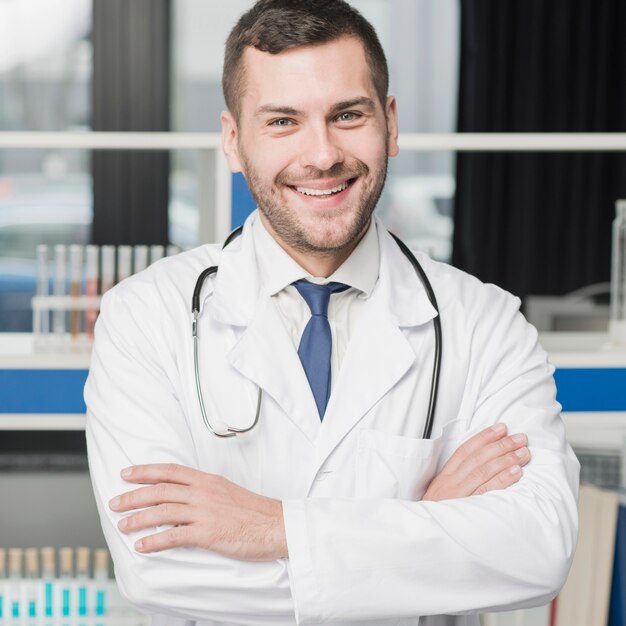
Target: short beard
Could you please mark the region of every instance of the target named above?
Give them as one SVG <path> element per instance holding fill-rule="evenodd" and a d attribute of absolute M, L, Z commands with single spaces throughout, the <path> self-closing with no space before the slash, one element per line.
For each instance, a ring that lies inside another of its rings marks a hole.
<path fill-rule="evenodd" d="M 289 247 L 302 252 L 326 255 L 340 251 L 358 241 L 365 231 L 381 195 L 386 180 L 388 167 L 388 151 L 385 152 L 384 166 L 376 172 L 371 189 L 363 188 L 360 197 L 356 199 L 358 205 L 354 218 L 341 239 L 324 243 L 313 241 L 294 215 L 283 208 L 281 195 L 278 190 L 288 186 L 293 177 L 285 169 L 277 175 L 272 186 L 265 186 L 245 154 L 240 150 L 240 156 L 248 185 L 259 210 L 267 220 L 277 236 Z M 371 171 L 366 164 L 358 160 L 350 168 L 343 163 L 338 163 L 326 171 L 311 167 L 307 169 L 307 176 L 298 178 L 298 182 L 316 181 L 321 179 L 336 178 L 350 179 L 367 175 Z M 329 230 L 333 225 L 332 218 L 320 215 L 320 222 L 327 222 Z"/>

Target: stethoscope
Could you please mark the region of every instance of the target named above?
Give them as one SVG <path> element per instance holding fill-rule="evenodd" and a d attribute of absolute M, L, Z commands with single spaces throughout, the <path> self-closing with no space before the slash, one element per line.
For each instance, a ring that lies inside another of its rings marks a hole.
<path fill-rule="evenodd" d="M 203 285 L 207 278 L 217 272 L 219 266 L 211 266 L 201 272 L 197 280 L 192 297 L 192 335 L 194 347 L 194 364 L 195 380 L 198 400 L 203 420 L 207 429 L 214 435 L 221 438 L 226 438 L 249 432 L 258 424 L 260 414 L 262 397 L 262 389 L 258 389 L 256 410 L 252 424 L 246 428 L 236 428 L 218 420 L 212 425 L 207 415 L 204 403 L 200 381 L 198 350 L 198 334 L 197 323 L 200 313 L 200 293 Z M 435 338 L 435 351 L 428 410 L 423 437 L 429 440 L 432 430 L 437 399 L 441 364 L 442 333 L 439 309 L 432 286 L 420 264 L 407 246 L 394 234 L 390 233 L 403 253 L 410 262 L 423 285 L 429 299 L 437 314 L 433 319 Z M 234 239 L 241 234 L 243 226 L 239 226 L 228 236 L 222 248 L 223 249 Z"/>

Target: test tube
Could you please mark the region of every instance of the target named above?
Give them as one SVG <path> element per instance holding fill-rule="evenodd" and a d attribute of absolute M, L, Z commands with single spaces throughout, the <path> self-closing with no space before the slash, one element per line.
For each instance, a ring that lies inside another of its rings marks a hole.
<path fill-rule="evenodd" d="M 118 268 L 117 283 L 129 277 L 132 273 L 132 246 L 118 246 Z"/>
<path fill-rule="evenodd" d="M 20 618 L 21 596 L 22 567 L 23 555 L 23 550 L 19 548 L 9 549 L 9 578 L 11 582 L 10 594 L 11 598 L 11 618 Z"/>
<path fill-rule="evenodd" d="M 61 590 L 61 613 L 63 617 L 69 617 L 71 613 L 71 584 L 73 576 L 73 549 L 68 547 L 59 549 L 59 558 L 60 562 L 59 571 L 59 576 L 62 581 Z"/>
<path fill-rule="evenodd" d="M 40 297 L 47 297 L 49 293 L 48 258 L 49 249 L 47 245 L 42 244 L 37 246 L 36 252 L 37 262 L 37 280 L 36 295 Z M 50 328 L 49 325 L 49 309 L 45 308 L 37 308 L 35 315 L 35 323 L 34 332 L 39 334 L 39 338 L 44 339 L 48 337 Z"/>
<path fill-rule="evenodd" d="M 79 547 L 76 551 L 76 577 L 78 580 L 78 616 L 86 616 L 88 613 L 88 582 L 90 578 L 90 549 L 86 547 Z"/>
<path fill-rule="evenodd" d="M 6 551 L 4 548 L 0 548 L 0 622 L 1 624 L 4 617 L 5 586 L 3 581 L 6 579 Z"/>
<path fill-rule="evenodd" d="M 160 245 L 151 245 L 150 248 L 150 264 L 154 263 L 164 257 L 165 251 L 164 246 Z"/>
<path fill-rule="evenodd" d="M 133 250 L 134 254 L 134 273 L 137 273 L 145 269 L 148 265 L 148 247 L 144 245 L 136 245 Z"/>
<path fill-rule="evenodd" d="M 41 549 L 42 576 L 44 591 L 44 596 L 43 601 L 44 605 L 43 612 L 46 617 L 52 617 L 54 614 L 54 602 L 53 591 L 54 589 L 53 582 L 55 578 L 55 550 L 51 547 L 45 547 Z"/>
<path fill-rule="evenodd" d="M 55 265 L 54 286 L 54 296 L 66 296 L 66 264 L 67 260 L 66 245 L 56 245 L 54 249 L 54 261 Z M 63 340 L 66 330 L 66 311 L 62 308 L 56 308 L 53 313 L 53 329 L 56 337 L 59 342 Z"/>
<path fill-rule="evenodd" d="M 98 258 L 99 248 L 94 245 L 88 245 L 85 250 L 86 264 L 86 295 L 90 297 L 94 297 L 98 295 Z M 89 306 L 86 311 L 85 318 L 85 326 L 87 337 L 93 340 L 94 328 L 98 313 L 97 307 Z"/>
<path fill-rule="evenodd" d="M 107 600 L 106 593 L 109 576 L 108 572 L 109 564 L 109 555 L 107 549 L 96 549 L 94 557 L 94 580 L 96 583 L 95 587 L 96 591 L 95 596 L 95 614 L 98 616 L 105 616 L 107 612 Z"/>
<path fill-rule="evenodd" d="M 76 245 L 70 245 L 70 295 L 74 298 L 78 298 L 81 294 L 81 290 L 83 263 L 83 250 L 82 246 Z M 72 340 L 75 341 L 79 340 L 81 329 L 81 310 L 77 307 L 76 300 L 73 301 L 70 312 L 70 331 Z"/>
<path fill-rule="evenodd" d="M 101 285 L 101 295 L 107 292 L 115 283 L 115 246 L 102 246 Z"/>
<path fill-rule="evenodd" d="M 173 256 L 180 253 L 180 248 L 177 246 L 173 245 L 169 245 L 168 247 L 167 245 L 167 256 Z"/>
<path fill-rule="evenodd" d="M 39 562 L 37 549 L 33 548 L 29 548 L 25 552 L 26 574 L 27 584 L 26 596 L 28 617 L 36 617 L 38 613 L 37 608 L 37 595 L 38 587 L 37 582 L 39 578 Z"/>

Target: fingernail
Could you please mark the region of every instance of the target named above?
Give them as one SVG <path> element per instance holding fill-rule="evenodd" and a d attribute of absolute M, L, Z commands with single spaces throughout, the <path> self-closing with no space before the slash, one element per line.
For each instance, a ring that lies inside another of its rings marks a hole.
<path fill-rule="evenodd" d="M 126 478 L 130 476 L 132 471 L 132 467 L 128 467 L 121 470 L 121 476 L 124 478 Z"/>
<path fill-rule="evenodd" d="M 122 518 L 118 523 L 118 528 L 121 530 L 125 529 L 128 525 L 128 521 L 127 518 Z"/>
<path fill-rule="evenodd" d="M 133 545 L 135 545 L 135 549 L 138 551 L 142 551 L 144 547 L 144 543 L 143 540 L 139 540 Z"/>
<path fill-rule="evenodd" d="M 512 441 L 516 442 L 514 443 L 519 443 L 527 441 L 526 440 L 526 435 L 522 433 L 519 433 L 512 436 Z"/>
<path fill-rule="evenodd" d="M 526 446 L 515 451 L 515 453 L 518 457 L 522 458 L 526 457 L 528 453 L 528 448 L 527 450 Z"/>
<path fill-rule="evenodd" d="M 110 500 L 109 505 L 112 509 L 116 508 L 120 505 L 121 501 L 120 497 L 118 496 L 117 496 Z"/>
<path fill-rule="evenodd" d="M 502 423 L 498 423 L 492 427 L 492 431 L 496 434 L 501 434 L 505 432 L 506 430 L 506 425 Z"/>
<path fill-rule="evenodd" d="M 510 468 L 510 473 L 513 475 L 519 474 L 521 472 L 521 468 L 519 465 L 515 465 Z"/>

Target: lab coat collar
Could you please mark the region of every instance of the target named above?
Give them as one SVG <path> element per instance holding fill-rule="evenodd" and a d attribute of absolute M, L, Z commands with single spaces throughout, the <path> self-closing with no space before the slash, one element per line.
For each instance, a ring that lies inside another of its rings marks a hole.
<path fill-rule="evenodd" d="M 204 303 L 211 296 L 211 302 L 208 307 L 210 314 L 216 321 L 235 326 L 248 326 L 256 313 L 260 297 L 266 295 L 258 268 L 253 233 L 253 221 L 258 218 L 256 210 L 245 222 L 242 235 L 223 250 L 220 256 L 218 273 L 213 282 L 208 281 L 204 294 Z M 401 327 L 409 327 L 423 324 L 434 318 L 437 313 L 429 300 L 425 289 L 410 263 L 377 217 L 376 226 L 380 255 L 379 277 L 371 293 L 382 309 L 387 311 L 394 323 Z"/>
<path fill-rule="evenodd" d="M 286 252 L 267 231 L 259 216 L 253 221 L 252 230 L 256 249 L 259 270 L 266 293 L 270 296 L 277 294 L 297 280 L 304 279 L 323 284 L 330 282 L 343 283 L 360 291 L 360 297 L 365 298 L 370 296 L 378 278 L 380 253 L 376 226 L 373 221 L 348 259 L 327 279 L 313 277 L 293 259 Z"/>
<path fill-rule="evenodd" d="M 256 256 L 252 233 L 252 215 L 244 224 L 242 234 L 222 250 L 218 262 L 218 270 L 214 281 L 207 281 L 203 297 L 203 310 L 205 306 L 211 317 L 217 321 L 232 326 L 248 326 L 253 317 L 261 292 L 262 286 L 256 263 Z"/>
<path fill-rule="evenodd" d="M 380 252 L 380 265 L 379 278 L 373 294 L 378 304 L 387 311 L 392 320 L 400 327 L 408 327 L 422 325 L 435 317 L 438 313 L 430 302 L 425 288 L 410 262 L 405 256 L 393 238 L 377 218 L 377 228 Z"/>

